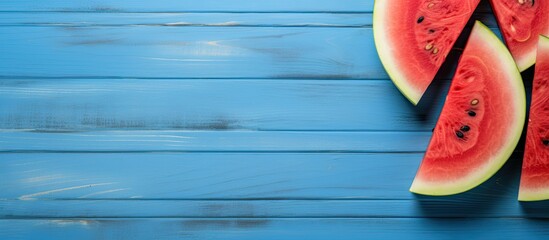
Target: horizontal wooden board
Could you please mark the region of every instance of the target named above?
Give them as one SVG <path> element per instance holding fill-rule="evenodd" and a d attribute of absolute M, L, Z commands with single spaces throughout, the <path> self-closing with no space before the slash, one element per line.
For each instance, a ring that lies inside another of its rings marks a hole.
<path fill-rule="evenodd" d="M 384 80 L 371 81 L 349 80 L 300 80 L 296 79 L 276 80 L 259 79 L 233 80 L 192 79 L 182 80 L 139 79 L 0 79 L 0 129 L 31 129 L 43 131 L 136 130 L 276 130 L 294 130 L 429 131 L 433 128 L 443 103 L 443 93 L 448 87 L 448 80 L 433 86 L 423 99 L 421 107 L 414 107 L 400 94 L 392 82 Z"/>
<path fill-rule="evenodd" d="M 220 199 L 244 200 L 249 199 L 416 199 L 415 195 L 411 194 L 408 190 L 422 157 L 423 153 L 380 153 L 376 154 L 340 153 L 213 153 L 209 152 L 197 153 L 126 153 L 40 153 L 32 154 L 8 153 L 1 154 L 0 173 L 3 179 L 0 183 L 0 199 L 22 200 L 49 199 L 183 199 L 191 200 Z M 500 204 L 516 204 L 521 154 L 517 153 L 498 174 L 482 185 L 469 192 L 444 199 L 467 203 L 476 202 L 482 208 L 490 209 L 487 204 L 494 207 Z M 56 139 L 47 139 L 53 143 Z"/>
<path fill-rule="evenodd" d="M 0 76 L 75 76 L 80 77 L 93 76 L 175 78 L 204 77 L 229 78 L 256 77 L 280 77 L 365 78 L 386 78 L 386 74 L 377 58 L 371 57 L 375 50 L 371 28 L 339 28 L 334 31 L 321 28 L 261 28 L 189 27 L 181 28 L 148 26 L 138 27 L 11 27 L 1 28 L 3 53 L 0 57 Z"/>
<path fill-rule="evenodd" d="M 0 3 L 0 9 L 7 11 L 16 11 L 20 10 L 27 11 L 98 11 L 105 12 L 138 11 L 154 12 L 199 11 L 234 11 L 238 12 L 247 11 L 259 12 L 286 11 L 371 11 L 373 6 L 373 0 L 367 0 L 363 1 L 355 0 L 336 1 L 332 0 L 328 0 L 270 1 L 252 2 L 245 0 L 234 0 L 224 1 L 206 0 L 200 1 L 184 0 L 180 1 L 176 0 L 161 0 L 154 2 L 134 0 L 102 0 L 92 1 L 78 0 L 74 1 L 70 0 L 53 0 L 46 3 L 36 0 L 7 0 Z"/>
<path fill-rule="evenodd" d="M 0 152 L 8 152 L 112 152 L 184 152 L 360 152 L 373 153 L 398 152 L 402 153 L 415 152 L 424 152 L 432 132 L 352 132 L 312 131 L 307 132 L 299 131 L 118 131 L 80 132 L 2 131 L 0 135 Z"/>
<path fill-rule="evenodd" d="M 217 27 L 372 27 L 372 13 L 340 13 L 336 14 L 330 13 L 249 13 L 245 14 L 237 13 L 89 13 L 85 14 L 73 12 L 66 12 L 62 13 L 52 12 L 5 12 L 0 15 L 0 26 L 53 26 L 76 27 L 109 26 L 159 26 L 182 27 L 188 26 Z M 482 13 L 477 13 L 473 15 L 473 19 L 478 19 L 490 27 L 496 27 L 497 25 L 492 14 Z"/>
<path fill-rule="evenodd" d="M 221 239 L 236 239 L 240 240 L 253 239 L 324 239 L 328 240 L 339 239 L 343 236 L 347 239 L 423 239 L 427 240 L 454 239 L 547 239 L 549 232 L 546 220 L 530 219 L 466 219 L 462 218 L 454 219 L 443 218 L 423 219 L 397 218 L 335 219 L 275 219 L 271 218 L 261 219 L 232 218 L 226 219 L 80 219 L 36 219 L 14 220 L 0 220 L 0 238 L 11 239 L 62 239 L 66 238 L 87 240 L 88 239 Z"/>
<path fill-rule="evenodd" d="M 195 11 L 204 12 L 306 12 L 372 12 L 374 0 L 290 0 L 268 1 L 228 0 L 221 1 L 211 0 L 194 1 L 190 0 L 159 0 L 152 2 L 148 1 L 130 0 L 97 0 L 93 1 L 79 0 L 50 0 L 46 2 L 38 0 L 2 0 L 0 4 L 1 11 L 55 11 L 66 12 L 70 11 L 89 12 L 191 12 Z M 484 0 L 478 10 L 485 11 L 489 11 L 489 6 Z"/>
<path fill-rule="evenodd" d="M 0 26 L 53 26 L 58 25 L 75 27 L 84 26 L 122 26 L 126 25 L 137 26 L 168 26 L 175 27 L 196 26 L 233 27 L 244 26 L 267 27 L 285 26 L 300 27 L 366 27 L 372 25 L 372 13 L 359 14 L 353 13 L 332 14 L 326 13 L 249 13 L 245 14 L 237 13 L 90 13 L 84 14 L 71 12 L 63 13 L 41 12 L 11 12 L 0 14 Z"/>
<path fill-rule="evenodd" d="M 58 218 L 238 218 L 389 218 L 393 217 L 420 218 L 445 217 L 494 218 L 549 218 L 549 203 L 520 203 L 516 200 L 506 199 L 482 202 L 471 200 L 454 201 L 440 198 L 427 200 L 416 199 L 410 200 L 240 200 L 236 201 L 232 200 L 39 200 L 35 201 L 13 200 L 0 200 L 0 219 Z"/>
<path fill-rule="evenodd" d="M 408 189 L 423 154 L 302 154 L 220 153 L 172 153 L 68 154 L 42 154 L 1 154 L 0 173 L 4 181 L 0 182 L 0 199 L 18 199 L 27 200 L 38 199 L 93 198 L 180 199 L 217 199 L 314 198 L 413 198 Z"/>
<path fill-rule="evenodd" d="M 61 25 L 57 26 L 41 27 L 13 26 L 0 28 L 0 44 L 2 52 L 0 56 L 0 78 L 51 77 L 178 78 L 298 78 L 321 79 L 389 79 L 377 56 L 371 28 L 346 28 L 246 27 L 199 27 L 195 26 L 183 27 L 150 26 L 74 27 Z M 449 79 L 453 68 L 459 56 L 459 49 L 451 52 L 448 63 L 441 70 L 438 79 Z M 464 37 L 457 46 L 464 45 Z"/>

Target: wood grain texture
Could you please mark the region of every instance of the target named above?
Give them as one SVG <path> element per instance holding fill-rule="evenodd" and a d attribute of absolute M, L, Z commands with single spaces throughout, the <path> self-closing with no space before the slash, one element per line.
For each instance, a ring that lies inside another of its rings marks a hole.
<path fill-rule="evenodd" d="M 82 0 L 70 1 L 72 0 L 52 0 L 47 3 L 36 0 L 9 0 L 1 2 L 0 7 L 6 11 L 94 11 L 109 12 L 132 11 L 158 12 L 197 11 L 205 12 L 218 11 L 246 12 L 248 11 L 258 12 L 301 11 L 313 12 L 320 11 L 371 11 L 373 7 L 373 0 L 360 1 L 358 0 L 346 0 L 342 2 L 329 0 L 269 1 L 252 2 L 245 0 L 236 0 L 222 1 L 210 0 L 200 1 L 184 0 L 180 1 L 176 0 L 162 0 L 155 2 L 151 2 L 136 0 L 98 0 L 93 2 Z"/>
<path fill-rule="evenodd" d="M 375 239 L 431 239 L 435 240 L 444 239 L 488 239 L 496 237 L 500 239 L 547 239 L 547 224 L 546 220 L 528 219 L 508 219 L 504 218 L 488 219 L 446 219 L 442 218 L 426 219 L 386 218 L 336 219 L 314 219 L 309 218 L 285 219 L 250 219 L 244 218 L 214 219 L 196 219 L 190 218 L 176 219 L 71 219 L 4 220 L 0 220 L 0 237 L 12 239 L 30 239 L 38 237 L 45 239 L 76 238 L 81 239 L 178 239 L 184 238 L 191 239 L 275 239 L 337 239 L 344 235 L 346 239 L 364 239 L 365 237 Z"/>
<path fill-rule="evenodd" d="M 236 80 L 191 79 L 185 80 L 136 79 L 2 79 L 0 83 L 0 129 L 21 129 L 78 131 L 117 130 L 309 130 L 429 131 L 433 128 L 442 104 L 437 94 L 428 96 L 422 101 L 430 104 L 418 109 L 408 104 L 391 82 L 386 80 L 361 81 L 357 80 L 301 80 L 297 79 L 277 80 L 258 79 Z M 445 91 L 448 87 L 447 80 L 434 87 Z"/>
<path fill-rule="evenodd" d="M 166 27 L 67 27 L 16 27 L 2 28 L 2 53 L 0 61 L 5 62 L 0 68 L 1 76 L 81 77 L 94 76 L 98 77 L 197 78 L 285 78 L 299 77 L 312 78 L 318 77 L 333 78 L 387 78 L 378 59 L 364 53 L 375 52 L 374 43 L 366 40 L 372 36 L 371 28 L 337 28 L 328 30 L 323 28 L 266 28 L 186 27 L 182 28 Z"/>
<path fill-rule="evenodd" d="M 65 200 L 61 201 L 43 200 L 28 201 L 20 200 L 8 200 L 0 201 L 0 208 L 5 209 L 0 218 L 7 219 L 57 218 L 65 219 L 78 218 L 109 218 L 113 219 L 126 218 L 253 218 L 257 219 L 272 218 L 486 218 L 535 218 L 540 220 L 549 218 L 548 203 L 527 203 L 521 204 L 515 201 L 499 201 L 489 208 L 483 207 L 482 202 L 470 199 L 454 200 L 442 199 L 425 199 L 386 200 L 283 200 L 279 199 L 273 200 L 180 200 L 165 199 L 159 200 L 124 200 L 120 199 L 82 200 Z"/>
<path fill-rule="evenodd" d="M 371 31 L 358 29 L 341 29 L 335 37 L 331 31 L 302 29 L 240 28 L 235 29 L 221 28 L 163 28 L 155 27 L 89 28 L 67 29 L 63 27 L 55 28 L 24 28 L 12 27 L 1 30 L 7 37 L 2 39 L 6 54 L 2 55 L 2 61 L 8 63 L 0 68 L 0 74 L 10 76 L 99 76 L 146 77 L 222 77 L 233 78 L 237 77 L 326 76 L 363 77 L 377 77 L 386 75 L 377 59 L 373 62 L 364 54 L 360 54 L 351 47 L 361 45 L 366 53 L 375 51 L 373 43 L 362 45 L 354 35 L 366 34 L 371 35 Z M 304 39 L 325 39 L 329 37 L 336 47 L 328 48 L 326 41 L 316 41 L 308 44 Z M 339 59 L 332 59 L 334 53 L 340 54 Z M 33 48 L 21 53 L 22 47 Z M 24 44 L 20 39 L 28 39 Z M 32 58 L 32 63 L 26 61 Z M 102 71 L 96 71 L 102 66 Z M 252 63 L 257 67 L 251 68 Z"/>
<path fill-rule="evenodd" d="M 117 153 L 92 154 L 88 153 L 64 154 L 41 154 L 2 154 L 0 172 L 4 179 L 0 185 L 0 198 L 29 200 L 36 199 L 102 198 L 171 199 L 277 199 L 383 198 L 412 199 L 412 194 L 407 190 L 423 154 L 360 154 L 264 153 Z M 114 189 L 124 189 L 117 191 L 110 191 Z M 510 186 L 509 191 L 515 190 Z"/>
<path fill-rule="evenodd" d="M 0 136 L 1 145 L 0 151 L 5 153 L 20 152 L 142 152 L 319 152 L 328 153 L 332 152 L 385 153 L 415 153 L 424 151 L 430 138 L 431 132 L 374 132 L 300 131 L 198 131 L 112 131 L 90 132 L 69 132 L 17 131 L 3 132 Z"/>
<path fill-rule="evenodd" d="M 408 190 L 424 153 L 256 153 L 252 152 L 236 153 L 218 152 L 182 153 L 132 153 L 128 152 L 114 153 L 39 153 L 1 153 L 0 172 L 4 179 L 0 184 L 0 199 L 18 199 L 22 200 L 45 199 L 216 199 L 401 199 L 413 200 L 414 196 Z M 481 204 L 495 205 L 500 201 L 516 206 L 521 154 L 517 153 L 502 170 L 488 182 L 472 191 L 454 197 L 456 201 L 477 201 Z"/>
<path fill-rule="evenodd" d="M 66 12 L 62 14 L 54 12 L 10 12 L 8 13 L 0 14 L 0 26 L 66 26 L 76 27 L 97 26 L 158 26 L 181 27 L 191 26 L 210 27 L 365 27 L 372 26 L 372 13 L 340 13 L 336 14 L 330 13 L 215 13 L 120 13 L 113 14 L 103 13 L 88 13 L 84 14 L 76 12 Z M 489 15 L 478 14 L 480 17 Z M 496 26 L 491 21 L 490 26 Z"/>
<path fill-rule="evenodd" d="M 0 201 L 0 209 L 4 209 L 0 218 L 9 219 L 55 218 L 63 219 L 80 218 L 109 218 L 113 219 L 126 218 L 252 218 L 260 219 L 269 218 L 501 218 L 530 218 L 545 219 L 549 217 L 548 203 L 519 203 L 510 199 L 498 200 L 489 205 L 484 201 L 472 199 L 439 199 L 410 199 L 330 200 L 320 199 L 298 200 L 284 200 L 280 199 L 272 200 L 208 200 L 204 199 L 196 200 L 167 199 L 157 200 L 129 199 L 61 200 L 37 200 L 33 201 L 17 200 L 8 200 Z"/>

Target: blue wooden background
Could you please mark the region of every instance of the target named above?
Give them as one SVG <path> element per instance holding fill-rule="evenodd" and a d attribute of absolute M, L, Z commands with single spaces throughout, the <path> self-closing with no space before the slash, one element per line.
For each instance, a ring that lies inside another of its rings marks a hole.
<path fill-rule="evenodd" d="M 549 239 L 549 208 L 547 203 L 520 204 L 516 201 L 522 154 L 520 148 L 496 176 L 472 191 L 451 197 L 424 197 L 411 194 L 408 190 L 428 142 L 460 51 L 465 39 L 461 39 L 434 84 L 418 107 L 413 107 L 395 88 L 380 64 L 375 49 L 371 29 L 373 0 L 283 0 L 271 1 L 227 0 L 223 1 L 129 0 L 1 0 L 0 9 L 0 239 L 155 239 L 380 239 L 384 238 L 419 239 Z M 484 0 L 474 16 L 497 32 L 497 27 Z M 528 72 L 525 76 L 527 90 L 530 85 Z"/>

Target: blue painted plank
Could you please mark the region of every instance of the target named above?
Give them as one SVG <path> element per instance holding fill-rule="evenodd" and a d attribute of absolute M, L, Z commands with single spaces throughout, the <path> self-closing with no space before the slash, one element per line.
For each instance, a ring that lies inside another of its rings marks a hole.
<path fill-rule="evenodd" d="M 0 13 L 0 26 L 53 26 L 60 25 L 69 27 L 96 26 L 170 26 L 174 27 L 178 26 L 229 27 L 236 27 L 241 26 L 254 27 L 364 27 L 372 25 L 372 13 L 360 14 L 299 13 L 249 13 L 245 14 L 235 13 L 89 13 L 85 14 L 70 12 L 65 13 L 39 12 L 28 13 L 24 12 Z"/>
<path fill-rule="evenodd" d="M 122 153 L 46 153 L 24 154 L 16 153 L 0 154 L 0 174 L 4 180 L 0 182 L 0 199 L 24 200 L 45 199 L 235 199 L 415 199 L 415 195 L 411 194 L 408 190 L 422 157 L 423 153 L 380 153 L 376 154 L 340 153 L 258 153 L 254 152 L 232 153 L 221 152 L 181 153 Z M 521 153 L 517 153 L 498 174 L 482 185 L 469 192 L 452 197 L 438 198 L 456 202 L 477 202 L 481 208 L 490 211 L 486 204 L 495 207 L 502 204 L 517 209 L 518 176 L 520 169 Z M 420 198 L 428 202 L 432 198 Z M 112 144 L 117 144 L 114 138 Z"/>
<path fill-rule="evenodd" d="M 373 0 L 347 0 L 341 1 L 327 0 L 271 1 L 225 0 L 226 1 L 208 0 L 197 1 L 187 0 L 159 0 L 154 2 L 138 0 L 97 0 L 93 1 L 79 0 L 50 0 L 47 2 L 36 0 L 5 0 L 0 3 L 0 9 L 7 11 L 92 11 L 108 12 L 133 11 L 158 12 L 177 12 L 181 11 L 185 12 L 200 11 L 223 11 L 240 12 L 244 11 L 263 12 L 296 11 L 321 11 L 338 12 L 342 11 L 349 12 L 356 12 L 371 11 L 373 7 Z"/>
<path fill-rule="evenodd" d="M 410 199 L 413 195 L 407 191 L 423 154 L 347 154 L 275 153 L 102 153 L 95 154 L 83 153 L 41 154 L 1 154 L 0 173 L 3 179 L 0 183 L 0 199 L 55 199 L 78 198 L 95 199 L 100 198 L 115 199 L 249 199 L 352 198 L 389 198 Z"/>
<path fill-rule="evenodd" d="M 442 94 L 430 92 L 425 97 L 423 107 L 415 108 L 409 104 L 390 81 L 330 80 L 300 80 L 296 79 L 278 80 L 231 80 L 191 79 L 187 80 L 127 79 L 0 79 L 0 129 L 31 129 L 45 131 L 151 130 L 280 130 L 381 131 L 431 131 L 442 106 Z M 443 92 L 448 88 L 447 81 L 432 87 Z M 8 146 L 0 146 L 5 150 Z"/>
<path fill-rule="evenodd" d="M 492 199 L 495 201 L 477 201 L 471 200 L 453 201 L 442 198 L 434 200 L 302 200 L 121 200 L 39 200 L 35 201 L 13 200 L 0 200 L 0 219 L 64 218 L 230 218 L 386 218 L 390 217 L 423 218 L 443 217 L 496 218 L 549 218 L 549 203 L 539 204 L 532 206 L 523 206 L 514 199 Z"/>
<path fill-rule="evenodd" d="M 423 239 L 427 240 L 454 239 L 547 239 L 549 232 L 546 220 L 528 219 L 461 219 L 446 219 L 442 218 L 426 219 L 394 218 L 338 219 L 275 219 L 271 218 L 259 219 L 240 218 L 230 219 L 101 219 L 75 219 L 0 220 L 0 238 L 11 239 L 105 239 L 234 239 L 242 240 L 249 239 L 325 239 L 330 240 L 343 238 L 348 239 Z"/>
<path fill-rule="evenodd" d="M 371 28 L 281 28 L 171 27 L 59 27 L 8 27 L 0 28 L 1 39 L 0 76 L 57 76 L 66 77 L 75 76 L 175 78 L 205 77 L 224 78 L 264 78 L 268 77 L 281 78 L 303 77 L 312 78 L 386 78 L 386 74 L 377 58 L 371 56 L 375 51 Z"/>
<path fill-rule="evenodd" d="M 372 132 L 352 131 L 217 131 L 198 131 L 114 131 L 82 132 L 0 131 L 0 152 L 142 152 L 163 152 L 167 151 L 176 152 L 356 152 L 377 153 L 394 152 L 399 153 L 424 152 L 432 132 L 394 132 L 376 131 Z"/>

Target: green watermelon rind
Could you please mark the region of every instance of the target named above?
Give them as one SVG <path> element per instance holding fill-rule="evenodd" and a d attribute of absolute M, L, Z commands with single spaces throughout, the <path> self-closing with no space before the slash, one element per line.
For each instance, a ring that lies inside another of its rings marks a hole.
<path fill-rule="evenodd" d="M 391 1 L 383 1 L 377 0 L 374 1 L 373 22 L 373 33 L 375 45 L 379 57 L 385 70 L 388 74 L 390 78 L 399 90 L 412 104 L 417 105 L 423 94 L 421 91 L 414 91 L 413 87 L 408 84 L 407 85 L 406 76 L 399 71 L 397 64 L 388 56 L 392 56 L 389 44 L 384 44 L 387 39 L 383 24 L 384 14 L 388 11 L 382 11 L 382 9 L 387 9 L 386 4 Z"/>
<path fill-rule="evenodd" d="M 549 187 L 536 191 L 532 191 L 525 189 L 521 186 L 519 189 L 519 193 L 518 198 L 519 201 L 536 201 L 545 200 L 549 199 Z M 545 44 L 549 45 L 549 37 L 541 35 L 539 35 L 538 45 Z"/>
<path fill-rule="evenodd" d="M 501 148 L 498 154 L 490 159 L 486 160 L 487 163 L 479 170 L 472 174 L 468 177 L 460 180 L 449 183 L 428 183 L 415 179 L 410 189 L 411 192 L 425 195 L 440 196 L 458 194 L 469 190 L 483 183 L 491 177 L 502 167 L 512 154 L 519 141 L 524 125 L 526 114 L 526 96 L 524 87 L 520 73 L 511 54 L 501 40 L 487 27 L 479 21 L 476 21 L 473 32 L 478 31 L 486 41 L 501 54 L 499 61 L 506 65 L 507 73 L 512 75 L 511 78 L 515 80 L 508 83 L 514 85 L 515 95 L 512 100 L 515 100 L 517 118 L 510 135 L 510 139 Z"/>

